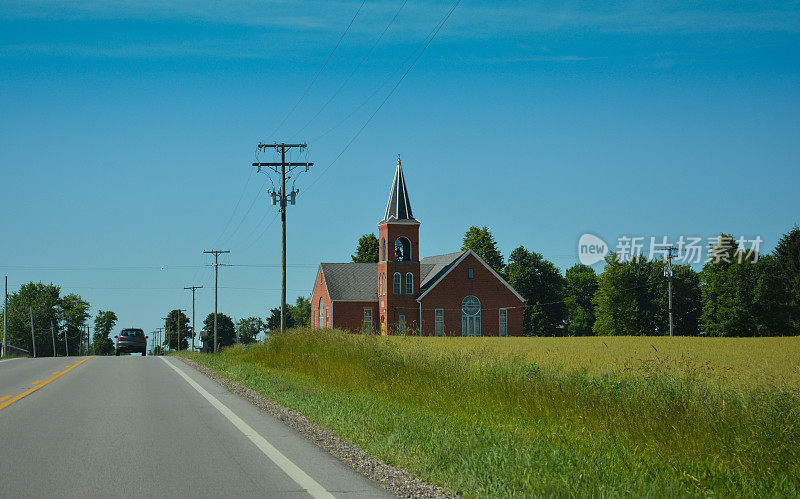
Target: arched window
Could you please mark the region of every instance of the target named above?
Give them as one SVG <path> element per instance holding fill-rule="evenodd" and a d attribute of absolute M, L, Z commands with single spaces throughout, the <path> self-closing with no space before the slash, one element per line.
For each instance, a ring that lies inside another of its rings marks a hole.
<path fill-rule="evenodd" d="M 321 298 L 320 296 L 318 312 L 319 310 L 319 328 L 323 328 L 324 326 L 324 302 L 322 296 Z"/>
<path fill-rule="evenodd" d="M 414 292 L 414 277 L 412 273 L 407 273 L 406 276 L 406 294 L 413 294 Z"/>
<path fill-rule="evenodd" d="M 393 283 L 393 294 L 395 295 L 399 295 L 402 293 L 401 282 L 401 275 L 399 272 L 394 274 Z"/>
<path fill-rule="evenodd" d="M 385 276 L 386 275 L 382 274 L 379 277 L 379 295 L 383 295 L 384 294 L 385 286 Z"/>
<path fill-rule="evenodd" d="M 410 242 L 406 237 L 401 237 L 396 240 L 395 247 L 395 261 L 411 261 L 411 247 Z"/>
<path fill-rule="evenodd" d="M 462 336 L 481 336 L 481 304 L 477 297 L 473 296 L 467 296 L 462 301 Z"/>
<path fill-rule="evenodd" d="M 380 261 L 386 261 L 386 243 L 385 238 L 381 238 L 380 255 Z"/>

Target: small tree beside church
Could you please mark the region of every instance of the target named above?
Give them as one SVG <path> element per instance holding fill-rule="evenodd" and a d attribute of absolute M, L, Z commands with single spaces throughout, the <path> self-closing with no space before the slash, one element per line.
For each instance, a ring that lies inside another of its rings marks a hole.
<path fill-rule="evenodd" d="M 351 255 L 352 263 L 377 263 L 379 260 L 379 243 L 377 237 L 372 233 L 362 235 L 359 239 L 357 248 L 355 254 Z"/>

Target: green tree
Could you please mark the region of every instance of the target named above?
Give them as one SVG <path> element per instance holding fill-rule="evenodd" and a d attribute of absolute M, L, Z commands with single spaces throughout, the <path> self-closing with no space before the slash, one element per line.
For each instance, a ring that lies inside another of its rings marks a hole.
<path fill-rule="evenodd" d="M 466 232 L 463 239 L 462 250 L 470 249 L 480 256 L 485 262 L 497 272 L 502 274 L 504 267 L 504 260 L 490 231 L 487 227 L 480 228 L 476 226 L 471 226 Z"/>
<path fill-rule="evenodd" d="M 193 334 L 192 328 L 189 324 L 190 320 L 183 312 L 176 309 L 169 312 L 165 324 L 166 332 L 163 344 L 173 351 L 178 345 L 178 337 L 180 332 L 180 350 L 188 349 L 189 345 L 189 340 Z M 180 325 L 180 331 L 178 330 Z"/>
<path fill-rule="evenodd" d="M 311 323 L 311 304 L 308 298 L 300 296 L 297 299 L 292 311 L 292 316 L 294 323 L 297 327 L 309 327 Z"/>
<path fill-rule="evenodd" d="M 54 355 L 52 343 L 51 324 L 57 328 L 61 313 L 59 293 L 61 288 L 52 284 L 35 283 L 31 282 L 24 285 L 16 292 L 9 295 L 8 308 L 8 323 L 7 340 L 9 344 L 29 351 L 33 356 L 33 342 L 31 336 L 31 309 L 33 313 L 34 334 L 36 341 L 36 350 L 37 356 L 50 356 Z"/>
<path fill-rule="evenodd" d="M 95 355 L 107 355 L 114 351 L 115 346 L 113 342 L 109 337 L 118 319 L 116 315 L 113 311 L 105 311 L 99 310 L 95 318 L 94 324 L 93 351 Z"/>
<path fill-rule="evenodd" d="M 525 299 L 523 322 L 523 329 L 526 335 L 532 335 L 551 336 L 561 334 L 566 318 L 566 308 L 564 302 L 564 279 L 555 265 L 538 253 L 530 251 L 520 246 L 511 253 L 506 270 L 508 283 Z"/>
<path fill-rule="evenodd" d="M 593 327 L 595 319 L 594 305 L 592 301 L 599 285 L 599 280 L 593 268 L 582 264 L 577 264 L 567 270 L 565 274 L 565 299 L 568 335 L 577 336 L 593 335 Z"/>
<path fill-rule="evenodd" d="M 650 261 L 642 257 L 620 262 L 615 254 L 612 253 L 606 257 L 606 265 L 603 272 L 599 277 L 599 285 L 593 301 L 595 308 L 596 318 L 593 329 L 597 335 L 669 335 L 668 283 L 665 273 L 666 264 L 662 261 Z M 700 276 L 689 265 L 673 265 L 673 310 L 675 335 L 696 335 L 698 331 L 698 322 L 701 309 Z"/>
<path fill-rule="evenodd" d="M 84 333 L 84 328 L 89 315 L 90 304 L 86 301 L 76 294 L 69 294 L 60 299 L 60 313 L 63 331 L 67 336 L 70 355 L 76 355 L 80 353 L 80 348 Z"/>
<path fill-rule="evenodd" d="M 279 331 L 281 322 L 280 319 L 280 307 L 276 307 L 270 310 L 270 314 L 267 319 L 266 324 L 267 331 Z M 286 304 L 286 328 L 289 329 L 297 326 L 298 325 L 295 321 L 295 307 L 290 304 Z"/>
<path fill-rule="evenodd" d="M 372 233 L 362 235 L 359 239 L 357 248 L 355 254 L 351 255 L 352 262 L 357 263 L 377 263 L 379 260 L 379 243 L 377 237 Z"/>
<path fill-rule="evenodd" d="M 263 320 L 257 317 L 247 317 L 239 320 L 236 325 L 240 343 L 246 345 L 255 342 L 258 335 L 266 331 L 266 325 Z"/>
<path fill-rule="evenodd" d="M 769 255 L 759 258 L 752 252 L 737 248 L 733 236 L 722 234 L 711 251 L 713 258 L 705 264 L 701 273 L 703 304 L 701 320 L 707 334 L 711 336 L 764 336 L 793 334 L 795 330 L 793 325 L 797 312 L 793 302 L 791 286 L 786 271 L 787 261 L 781 261 L 781 257 Z"/>
<path fill-rule="evenodd" d="M 235 344 L 235 336 L 236 332 L 234 323 L 230 317 L 222 313 L 217 313 L 217 347 L 223 347 Z M 203 337 L 204 344 L 213 344 L 214 336 L 214 314 L 210 313 L 203 322 L 204 329 L 208 334 Z"/>
<path fill-rule="evenodd" d="M 790 323 L 796 334 L 800 334 L 800 229 L 796 224 L 790 231 L 782 236 L 777 245 L 773 253 L 789 292 L 790 296 L 789 310 L 790 318 Z"/>

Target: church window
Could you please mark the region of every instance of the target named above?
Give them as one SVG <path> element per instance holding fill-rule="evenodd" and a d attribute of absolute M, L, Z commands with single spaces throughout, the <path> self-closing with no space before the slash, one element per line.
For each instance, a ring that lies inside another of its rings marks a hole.
<path fill-rule="evenodd" d="M 406 294 L 413 294 L 414 292 L 414 277 L 412 273 L 407 273 L 406 276 Z"/>
<path fill-rule="evenodd" d="M 410 242 L 406 237 L 401 237 L 396 240 L 395 247 L 395 261 L 411 261 L 411 247 Z"/>
<path fill-rule="evenodd" d="M 394 274 L 393 283 L 393 293 L 394 295 L 398 295 L 402 294 L 401 283 L 401 275 L 399 272 Z"/>
<path fill-rule="evenodd" d="M 477 297 L 473 296 L 466 296 L 462 302 L 462 336 L 481 336 L 481 304 Z"/>

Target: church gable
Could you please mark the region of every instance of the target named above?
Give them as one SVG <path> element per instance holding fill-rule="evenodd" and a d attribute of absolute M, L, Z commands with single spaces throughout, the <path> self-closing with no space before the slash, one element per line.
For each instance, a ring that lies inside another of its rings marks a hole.
<path fill-rule="evenodd" d="M 423 259 L 423 263 L 436 263 L 429 274 L 423 281 L 419 300 L 421 300 L 437 286 L 446 281 L 455 281 L 469 287 L 475 286 L 477 282 L 482 286 L 491 285 L 497 292 L 505 295 L 509 293 L 523 303 L 525 299 L 478 255 L 471 250 L 465 251 Z M 453 273 L 457 275 L 453 278 L 447 279 Z"/>

